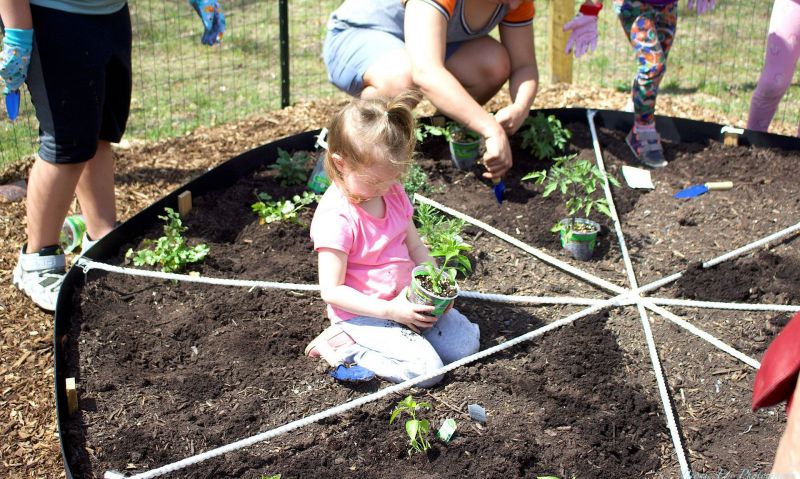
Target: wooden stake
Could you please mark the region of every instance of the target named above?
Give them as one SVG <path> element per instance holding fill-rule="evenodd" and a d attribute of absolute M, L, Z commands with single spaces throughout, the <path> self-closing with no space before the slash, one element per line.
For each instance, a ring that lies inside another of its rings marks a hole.
<path fill-rule="evenodd" d="M 557 83 L 561 82 L 572 83 L 573 71 L 573 55 L 564 53 L 570 32 L 563 32 L 563 25 L 571 20 L 574 16 L 575 2 L 569 1 L 550 1 L 548 8 L 549 17 L 548 26 L 548 56 L 551 67 L 551 75 L 550 79 L 551 83 Z"/>
<path fill-rule="evenodd" d="M 725 146 L 738 146 L 739 142 L 739 135 L 734 133 L 726 132 L 723 136 L 723 142 Z"/>
<path fill-rule="evenodd" d="M 721 129 L 721 133 L 723 137 L 723 144 L 726 146 L 738 146 L 741 135 L 743 135 L 744 131 L 743 129 L 730 126 L 725 126 Z"/>
<path fill-rule="evenodd" d="M 192 196 L 191 191 L 188 190 L 183 192 L 178 195 L 178 207 L 179 213 L 181 217 L 185 217 L 189 212 L 192 208 Z"/>
<path fill-rule="evenodd" d="M 68 411 L 70 415 L 74 414 L 78 409 L 78 398 L 75 377 L 71 377 L 66 379 L 66 392 L 68 407 Z"/>

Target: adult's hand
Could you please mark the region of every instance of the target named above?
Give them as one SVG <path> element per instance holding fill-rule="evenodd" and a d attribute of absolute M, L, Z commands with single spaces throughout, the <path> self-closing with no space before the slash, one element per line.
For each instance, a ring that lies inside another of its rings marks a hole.
<path fill-rule="evenodd" d="M 578 58 L 589 51 L 593 52 L 596 48 L 598 37 L 598 19 L 597 12 L 593 15 L 579 12 L 574 18 L 563 26 L 563 31 L 571 31 L 565 51 L 566 54 L 574 53 L 575 57 Z"/>
<path fill-rule="evenodd" d="M 218 0 L 189 0 L 189 3 L 199 16 L 203 24 L 204 32 L 201 38 L 201 42 L 206 45 L 212 46 L 221 42 L 223 34 L 226 30 L 226 23 L 224 14 L 221 11 Z"/>
<path fill-rule="evenodd" d="M 33 29 L 20 29 L 6 28 L 3 40 L 2 51 L 0 54 L 0 76 L 3 80 L 5 84 L 3 93 L 8 94 L 19 89 L 26 79 L 32 51 Z"/>
<path fill-rule="evenodd" d="M 697 14 L 702 14 L 713 11 L 715 7 L 716 0 L 688 0 L 688 8 L 691 10 L 695 10 Z"/>
<path fill-rule="evenodd" d="M 511 104 L 499 110 L 495 113 L 495 119 L 503 128 L 507 136 L 512 136 L 518 131 L 529 114 L 529 110 L 526 110 L 514 104 Z"/>
<path fill-rule="evenodd" d="M 483 177 L 491 179 L 501 179 L 512 166 L 512 160 L 511 151 L 508 138 L 503 128 L 502 129 L 498 123 L 498 127 L 494 133 L 485 137 L 485 151 L 482 161 L 487 171 L 483 173 Z"/>

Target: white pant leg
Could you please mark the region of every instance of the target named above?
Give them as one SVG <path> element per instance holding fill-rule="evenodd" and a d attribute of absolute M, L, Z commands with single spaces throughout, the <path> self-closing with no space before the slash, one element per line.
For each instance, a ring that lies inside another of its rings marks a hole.
<path fill-rule="evenodd" d="M 456 309 L 453 308 L 445 314 L 441 316 L 434 326 L 423 332 L 423 335 L 433 347 L 445 365 L 480 351 L 479 341 L 480 333 L 478 325 L 473 323 Z"/>
<path fill-rule="evenodd" d="M 393 321 L 367 317 L 358 317 L 338 323 L 345 332 L 352 337 L 356 344 L 347 348 L 343 353 L 348 360 L 373 371 L 377 375 L 386 380 L 397 383 L 420 376 L 441 367 L 443 363 L 433 346 L 422 336 Z M 422 387 L 430 387 L 441 381 L 442 376 L 438 376 L 418 384 Z"/>

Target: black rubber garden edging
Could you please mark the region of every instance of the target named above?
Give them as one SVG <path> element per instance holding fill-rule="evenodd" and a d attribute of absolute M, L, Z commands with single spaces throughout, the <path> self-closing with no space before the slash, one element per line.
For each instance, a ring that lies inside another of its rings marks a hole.
<path fill-rule="evenodd" d="M 132 217 L 98 242 L 86 256 L 91 259 L 101 261 L 114 257 L 122 246 L 152 225 L 161 221 L 157 217 L 163 213 L 165 207 L 177 208 L 177 196 L 188 189 L 195 199 L 215 190 L 224 189 L 234 184 L 242 177 L 258 168 L 275 161 L 278 148 L 289 151 L 314 149 L 317 130 L 299 134 L 269 143 L 241 154 L 223 163 L 177 189 Z M 86 279 L 83 269 L 76 267 L 70 269 L 61 288 L 54 319 L 54 351 L 55 365 L 54 372 L 56 407 L 61 449 L 67 479 L 73 479 L 73 475 L 66 456 L 65 437 L 61 432 L 65 430 L 66 421 L 69 416 L 65 383 L 67 368 L 65 347 L 73 313 L 73 297 Z M 722 141 L 722 125 L 694 120 L 657 116 L 657 128 L 662 137 L 675 142 L 690 143 L 701 143 L 711 140 Z M 777 148 L 788 150 L 800 150 L 800 139 L 796 138 L 745 130 L 739 141 L 739 145 Z M 633 118 L 631 113 L 598 109 L 595 119 L 596 126 L 627 132 L 631 127 Z M 540 112 L 546 115 L 554 114 L 563 124 L 587 121 L 586 109 L 581 108 L 532 110 L 531 115 Z"/>

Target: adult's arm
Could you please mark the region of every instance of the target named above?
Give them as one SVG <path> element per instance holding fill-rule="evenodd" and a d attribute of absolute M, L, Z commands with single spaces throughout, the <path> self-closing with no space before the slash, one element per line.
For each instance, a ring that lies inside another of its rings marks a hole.
<path fill-rule="evenodd" d="M 501 42 L 507 49 L 511 60 L 511 72 L 509 80 L 509 88 L 512 104 L 503 108 L 496 113 L 495 117 L 509 135 L 516 133 L 528 115 L 538 89 L 539 79 L 539 74 L 534 45 L 534 32 L 532 24 L 522 26 L 513 26 L 501 25 L 499 29 Z"/>
<path fill-rule="evenodd" d="M 32 29 L 32 21 L 29 2 L 28 0 L 0 0 L 0 18 L 3 22 L 4 28 L 23 29 Z"/>
<path fill-rule="evenodd" d="M 486 167 L 491 177 L 500 178 L 511 166 L 511 156 L 508 140 L 502 127 L 489 112 L 485 111 L 471 96 L 461 84 L 445 67 L 445 58 L 447 23 L 446 18 L 433 6 L 422 1 L 410 0 L 406 5 L 404 28 L 405 44 L 411 64 L 413 82 L 431 102 L 443 113 L 486 139 L 487 154 L 484 158 Z"/>
<path fill-rule="evenodd" d="M 800 375 L 793 393 L 792 407 L 787 421 L 787 425 L 783 435 L 779 443 L 773 467 L 771 472 L 776 477 L 800 478 Z"/>

